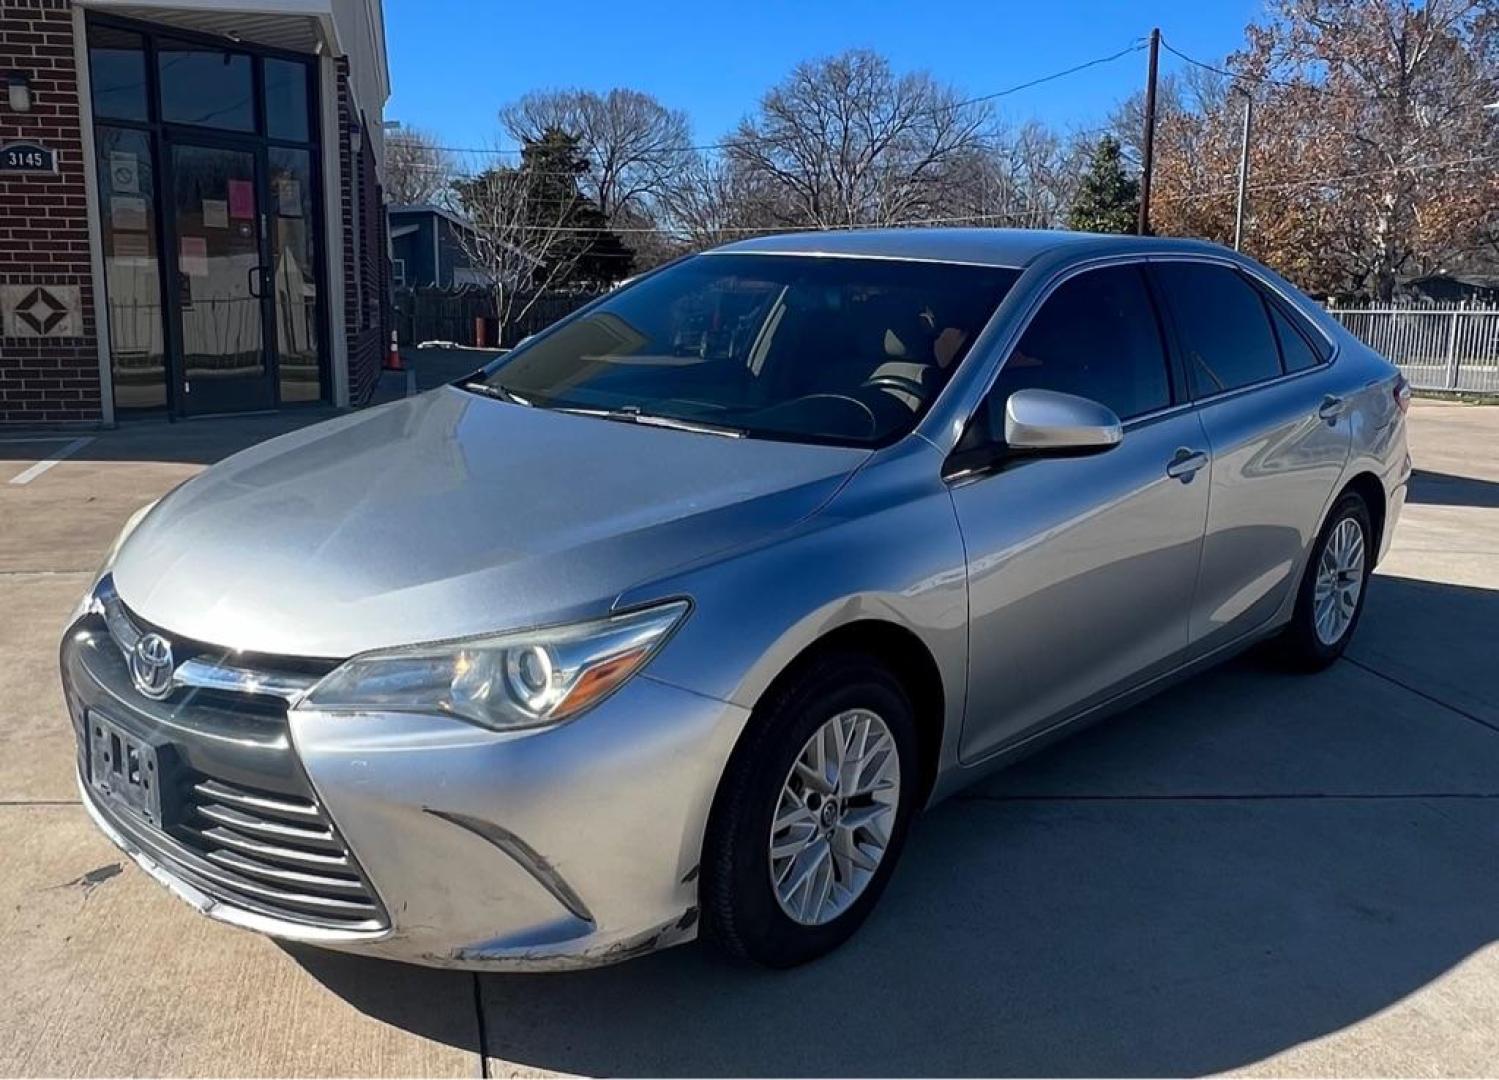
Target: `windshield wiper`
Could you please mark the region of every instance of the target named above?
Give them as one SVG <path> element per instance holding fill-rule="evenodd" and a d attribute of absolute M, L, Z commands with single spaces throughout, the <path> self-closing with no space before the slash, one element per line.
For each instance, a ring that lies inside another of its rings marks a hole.
<path fill-rule="evenodd" d="M 612 409 L 568 406 L 553 406 L 553 411 L 633 423 L 645 426 L 651 426 L 731 438 L 745 438 L 746 430 L 723 425 L 640 412 L 633 408 Z"/>
<path fill-rule="evenodd" d="M 466 390 L 499 400 L 526 406 L 533 406 L 532 402 L 499 385 L 478 381 L 465 381 L 460 385 Z"/>

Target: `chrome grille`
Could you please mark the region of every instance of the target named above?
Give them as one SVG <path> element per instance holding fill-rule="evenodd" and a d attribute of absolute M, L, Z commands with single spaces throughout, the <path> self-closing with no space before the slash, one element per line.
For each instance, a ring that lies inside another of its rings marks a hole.
<path fill-rule="evenodd" d="M 345 845 L 315 799 L 254 790 L 213 778 L 199 778 L 182 793 L 178 823 L 167 831 L 207 864 L 197 869 L 227 901 L 249 901 L 253 907 L 271 907 L 278 916 L 294 920 L 357 929 L 377 929 L 385 925 L 378 904 Z"/>
<path fill-rule="evenodd" d="M 160 826 L 116 805 L 94 804 L 116 829 L 175 876 L 225 904 L 274 919 L 310 926 L 364 933 L 384 931 L 389 925 L 382 905 L 306 777 L 291 742 L 287 709 L 337 661 L 240 653 L 182 637 L 150 623 L 124 605 L 108 575 L 97 585 L 90 610 L 63 644 L 64 681 L 79 717 L 94 709 L 153 745 L 159 756 L 162 802 Z M 149 632 L 168 638 L 178 663 L 170 692 L 156 699 L 139 692 L 128 664 L 133 645 Z M 80 749 L 80 770 L 87 769 L 86 754 Z"/>

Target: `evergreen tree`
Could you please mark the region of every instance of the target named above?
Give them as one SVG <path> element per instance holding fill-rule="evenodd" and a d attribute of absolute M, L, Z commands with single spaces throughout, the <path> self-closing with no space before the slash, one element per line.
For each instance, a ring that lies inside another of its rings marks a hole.
<path fill-rule="evenodd" d="M 527 141 L 522 148 L 520 170 L 528 175 L 532 199 L 540 216 L 549 222 L 560 222 L 567 234 L 548 257 L 566 268 L 554 281 L 557 286 L 572 283 L 609 284 L 629 276 L 633 266 L 633 254 L 608 226 L 607 219 L 594 201 L 581 193 L 580 182 L 590 166 L 577 137 L 557 128 L 548 128 L 539 138 Z"/>
<path fill-rule="evenodd" d="M 553 127 L 523 145 L 518 166 L 498 166 L 452 183 L 458 202 L 479 235 L 470 255 L 494 277 L 513 287 L 553 288 L 574 284 L 593 285 L 610 284 L 630 275 L 634 256 L 608 224 L 595 202 L 581 192 L 580 180 L 590 166 L 577 137 Z"/>
<path fill-rule="evenodd" d="M 1140 192 L 1139 181 L 1126 172 L 1120 144 L 1113 136 L 1103 136 L 1095 149 L 1087 172 L 1081 182 L 1068 217 L 1068 227 L 1073 230 L 1106 233 L 1132 233 L 1137 226 Z"/>

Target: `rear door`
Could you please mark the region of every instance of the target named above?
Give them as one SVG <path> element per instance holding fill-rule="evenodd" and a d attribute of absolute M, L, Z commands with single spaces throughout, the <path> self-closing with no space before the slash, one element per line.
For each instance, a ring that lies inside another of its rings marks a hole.
<path fill-rule="evenodd" d="M 1011 459 L 984 473 L 954 476 L 951 489 L 967 552 L 970 602 L 970 677 L 960 755 L 975 761 L 1178 664 L 1188 645 L 1188 626 L 1208 500 L 1209 458 L 1201 425 L 1170 374 L 1161 326 L 1142 265 L 1127 263 L 1082 271 L 1058 285 L 1041 306 L 1002 368 L 973 425 L 1000 439 L 1005 401 L 1016 389 L 1041 388 L 1083 395 L 1107 405 L 1125 422 L 1124 440 L 1109 450 L 1089 455 Z"/>
<path fill-rule="evenodd" d="M 1174 338 L 1213 458 L 1201 568 L 1191 621 L 1193 655 L 1209 652 L 1263 626 L 1277 612 L 1298 580 L 1302 557 L 1319 527 L 1320 516 L 1345 466 L 1350 446 L 1350 423 L 1327 366 L 1331 345 L 1269 287 L 1226 263 L 1174 259 L 1157 261 L 1151 270 L 1174 327 Z"/>

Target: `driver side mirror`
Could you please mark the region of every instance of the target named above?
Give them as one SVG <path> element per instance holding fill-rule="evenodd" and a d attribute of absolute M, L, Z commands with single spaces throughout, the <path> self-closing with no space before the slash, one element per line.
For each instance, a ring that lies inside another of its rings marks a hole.
<path fill-rule="evenodd" d="M 1041 456 L 1068 456 L 1106 451 L 1123 440 L 1122 424 L 1114 412 L 1098 402 L 1080 396 L 1042 389 L 1021 389 L 1008 394 L 1001 410 L 993 399 L 975 417 L 943 469 L 947 478 L 1000 468 L 1008 461 Z"/>
<path fill-rule="evenodd" d="M 1062 392 L 1039 389 L 1022 389 L 1011 394 L 1005 402 L 1003 426 L 1004 442 L 1009 449 L 1043 454 L 1088 452 L 1106 450 L 1120 443 L 1123 437 L 1121 421 L 1108 407 L 1090 399 Z"/>

